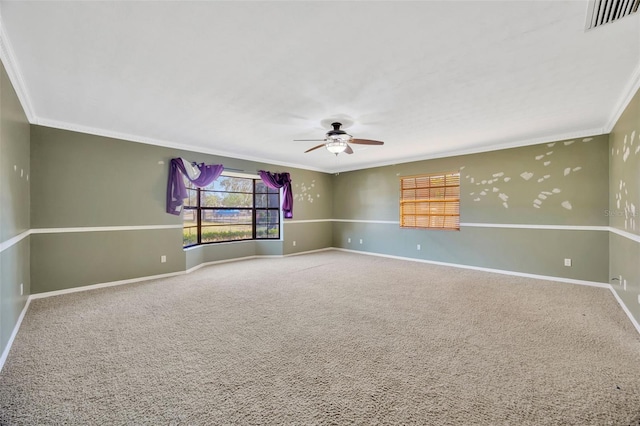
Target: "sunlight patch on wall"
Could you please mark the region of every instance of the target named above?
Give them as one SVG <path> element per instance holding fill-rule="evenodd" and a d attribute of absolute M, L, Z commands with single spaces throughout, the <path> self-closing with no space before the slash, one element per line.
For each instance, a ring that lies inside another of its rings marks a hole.
<path fill-rule="evenodd" d="M 531 179 L 533 177 L 534 173 L 528 172 L 524 172 L 519 175 L 523 178 L 523 179 L 527 181 Z"/>
<path fill-rule="evenodd" d="M 624 217 L 623 225 L 625 230 L 634 231 L 638 231 L 638 215 L 640 212 L 632 198 L 638 195 L 632 192 L 631 197 L 624 176 L 618 180 L 617 192 L 614 195 L 617 212 L 608 212 L 613 215 Z M 637 163 L 640 156 L 640 143 L 636 144 L 636 129 L 629 134 L 625 134 L 622 143 L 622 147 L 612 147 L 612 157 L 621 157 L 622 164 L 636 162 Z M 622 169 L 632 171 L 637 169 L 637 164 L 630 164 Z"/>
<path fill-rule="evenodd" d="M 562 165 L 557 163 L 572 162 L 572 157 L 566 155 L 571 151 L 563 151 L 567 149 L 573 149 L 572 145 L 579 141 L 575 139 L 561 142 L 554 142 L 543 145 L 544 152 L 533 156 L 533 163 L 524 162 L 526 169 L 518 174 L 526 182 L 525 186 L 543 184 L 548 181 L 558 185 L 558 177 L 567 179 L 584 168 L 580 165 L 570 164 Z M 475 202 L 492 200 L 491 194 L 497 195 L 497 202 L 501 202 L 504 208 L 509 208 L 509 184 L 504 188 L 500 185 L 496 185 L 497 182 L 508 183 L 512 178 L 503 171 L 492 173 L 491 178 L 484 179 L 470 173 L 465 176 L 468 183 L 473 184 L 482 188 L 480 192 L 474 191 L 468 193 Z M 539 209 L 550 203 L 568 210 L 574 210 L 570 199 L 566 199 L 561 202 L 552 196 L 561 192 L 560 187 L 554 187 L 550 190 L 548 185 L 544 190 L 539 190 L 537 195 L 530 205 L 535 209 Z M 562 151 L 564 160 L 553 160 L 554 166 L 549 156 L 556 155 L 558 150 Z M 583 138 L 582 142 L 589 142 L 594 138 Z M 522 185 L 517 192 L 522 193 Z M 547 149 L 556 147 L 556 151 Z"/>
<path fill-rule="evenodd" d="M 295 201 L 300 202 L 304 202 L 313 203 L 315 198 L 319 198 L 320 194 L 318 193 L 312 194 L 315 189 L 315 179 L 313 179 L 310 184 L 302 183 L 301 184 L 295 183 L 293 188 L 295 188 L 293 197 Z"/>

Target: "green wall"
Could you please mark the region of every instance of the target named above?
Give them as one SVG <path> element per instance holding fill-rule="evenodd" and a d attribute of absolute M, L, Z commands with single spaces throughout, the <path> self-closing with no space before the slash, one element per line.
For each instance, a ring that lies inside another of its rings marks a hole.
<path fill-rule="evenodd" d="M 608 227 L 608 136 L 597 136 L 463 156 L 413 162 L 334 175 L 172 149 L 39 126 L 31 126 L 32 197 L 31 222 L 32 293 L 185 271 L 206 263 L 260 255 L 285 255 L 335 246 L 381 254 L 588 281 L 609 282 L 609 234 L 598 227 Z M 169 159 L 178 156 L 252 173 L 260 169 L 291 172 L 293 182 L 295 219 L 283 224 L 283 241 L 225 243 L 182 250 L 179 229 L 69 231 L 76 227 L 153 226 L 180 225 L 180 218 L 164 213 L 165 193 Z M 399 176 L 446 171 L 461 170 L 461 231 L 400 230 L 398 222 Z M 572 259 L 572 267 L 564 267 L 564 258 Z M 162 255 L 167 256 L 167 263 L 159 263 Z"/>
<path fill-rule="evenodd" d="M 610 238 L 610 278 L 620 279 L 611 281 L 613 288 L 637 320 L 640 322 L 640 92 L 638 92 L 631 101 L 609 135 L 609 146 L 610 168 L 609 183 L 610 187 L 608 213 L 609 225 L 623 235 L 612 232 Z"/>
<path fill-rule="evenodd" d="M 167 148 L 34 125 L 31 130 L 31 165 L 33 170 L 31 194 L 31 226 L 35 235 L 31 236 L 32 265 L 32 292 L 37 293 L 185 271 L 204 263 L 258 255 L 280 255 L 330 246 L 330 238 L 319 238 L 318 223 L 307 220 L 329 219 L 332 211 L 330 191 L 331 178 L 329 174 Z M 299 197 L 294 201 L 294 221 L 286 220 L 283 226 L 284 241 L 249 241 L 203 246 L 182 250 L 182 230 L 165 226 L 181 226 L 181 218 L 164 212 L 169 161 L 176 156 L 210 164 L 222 164 L 227 168 L 255 174 L 257 170 L 286 171 L 291 173 L 295 193 L 302 194 L 301 187 L 311 187 L 314 198 L 329 201 L 312 203 Z M 103 230 L 74 228 L 119 227 L 142 227 L 166 227 L 162 229 Z M 301 243 L 294 246 L 292 238 L 297 238 Z M 329 227 L 323 234 L 331 235 L 331 223 Z M 161 256 L 166 256 L 168 262 L 160 263 Z"/>
<path fill-rule="evenodd" d="M 490 152 L 414 162 L 344 173 L 334 176 L 334 218 L 338 220 L 334 228 L 333 245 L 337 247 L 412 258 L 533 274 L 599 282 L 608 282 L 608 232 L 599 228 L 609 225 L 605 212 L 608 206 L 608 136 L 595 136 Z M 401 176 L 434 173 L 461 170 L 461 230 L 457 231 L 403 229 L 399 227 L 399 181 Z M 572 259 L 572 267 L 564 267 L 564 258 Z"/>
<path fill-rule="evenodd" d="M 11 240 L 30 229 L 29 213 L 30 209 L 30 164 L 29 160 L 30 144 L 30 128 L 26 117 L 4 67 L 0 63 L 0 241 L 4 249 L 0 252 L 0 355 L 4 351 L 17 322 L 19 316 L 26 303 L 30 290 L 30 243 L 29 236 L 12 245 Z M 20 283 L 23 283 L 24 294 L 20 295 Z"/>

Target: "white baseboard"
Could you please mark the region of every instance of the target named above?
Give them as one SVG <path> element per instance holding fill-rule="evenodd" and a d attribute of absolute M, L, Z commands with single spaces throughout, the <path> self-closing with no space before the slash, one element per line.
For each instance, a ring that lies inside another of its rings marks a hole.
<path fill-rule="evenodd" d="M 548 276 L 495 269 L 457 264 L 435 261 L 389 255 L 339 248 L 334 248 L 335 250 L 388 258 L 440 265 L 465 269 L 469 269 L 501 274 L 515 276 L 551 281 L 582 285 L 609 289 L 624 312 L 632 323 L 638 333 L 640 334 L 640 325 L 613 287 L 609 283 L 605 283 L 559 277 Z"/>
<path fill-rule="evenodd" d="M 31 297 L 29 296 L 20 314 L 12 332 L 10 336 L 6 346 L 0 357 L 0 372 L 1 372 L 8 356 L 14 340 L 18 332 L 22 322 L 25 316 L 31 301 Z"/>
<path fill-rule="evenodd" d="M 261 258 L 281 258 L 306 254 L 330 250 L 334 250 L 330 246 L 329 248 L 325 248 L 306 251 L 299 252 L 283 255 L 255 255 L 238 258 L 229 259 L 214 261 L 205 262 L 188 269 L 185 271 L 187 274 L 206 266 L 231 262 Z"/>
<path fill-rule="evenodd" d="M 331 247 L 327 247 L 329 248 L 325 248 L 310 250 L 301 252 L 291 253 L 283 256 L 286 257 L 297 256 L 301 255 L 314 253 L 326 251 L 335 250 L 335 248 Z"/>
<path fill-rule="evenodd" d="M 339 248 L 335 248 L 335 250 L 375 256 L 424 263 L 440 265 L 464 269 L 468 269 L 500 274 L 530 278 L 551 281 L 605 288 L 610 288 L 609 284 L 605 283 L 567 278 L 526 273 L 482 267 L 429 260 L 391 255 L 347 249 Z"/>
<path fill-rule="evenodd" d="M 617 293 L 613 287 L 613 286 L 609 285 L 609 288 L 612 293 L 620 306 L 629 318 L 637 331 L 640 333 L 640 324 L 639 324 L 623 301 Z"/>
<path fill-rule="evenodd" d="M 255 255 L 237 258 L 213 261 L 202 263 L 186 270 L 169 273 L 150 276 L 146 276 L 129 279 L 110 282 L 100 283 L 46 292 L 33 294 L 28 298 L 33 299 L 37 299 L 44 298 L 71 293 L 79 292 L 133 283 L 153 280 L 187 274 L 206 266 L 259 258 L 280 258 L 305 254 L 330 250 L 334 248 L 321 248 L 323 249 L 312 250 L 284 255 Z"/>
<path fill-rule="evenodd" d="M 248 256 L 236 258 L 205 262 L 195 266 L 186 270 L 185 273 L 188 274 L 197 270 L 203 267 L 218 264 L 228 263 L 238 261 L 248 260 L 258 258 L 262 256 L 252 255 Z M 281 257 L 280 255 L 276 257 Z"/>
<path fill-rule="evenodd" d="M 359 254 L 432 264 L 472 270 L 551 281 L 596 287 L 609 289 L 638 332 L 640 334 L 640 325 L 610 284 L 598 282 L 526 273 L 451 263 L 390 255 L 333 247 L 325 248 L 282 255 L 256 255 L 238 258 L 207 262 L 198 265 L 183 271 L 111 282 L 102 283 L 66 289 L 34 294 L 29 296 L 0 359 L 0 372 L 3 367 L 13 342 L 32 299 L 36 299 L 115 286 L 188 274 L 206 266 L 259 258 L 280 258 L 333 250 L 348 252 Z"/>
<path fill-rule="evenodd" d="M 187 272 L 181 271 L 175 272 L 150 276 L 140 277 L 136 278 L 96 284 L 90 285 L 46 292 L 33 294 L 29 296 L 32 299 L 39 299 L 71 293 L 86 291 L 102 288 L 110 287 L 139 282 L 171 277 L 185 274 Z"/>

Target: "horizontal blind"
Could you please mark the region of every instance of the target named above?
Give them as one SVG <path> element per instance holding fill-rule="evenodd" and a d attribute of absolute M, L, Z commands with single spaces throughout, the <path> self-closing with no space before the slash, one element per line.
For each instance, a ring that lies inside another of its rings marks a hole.
<path fill-rule="evenodd" d="M 401 177 L 400 222 L 401 227 L 412 228 L 443 229 L 459 230 L 460 178 L 459 172 Z"/>

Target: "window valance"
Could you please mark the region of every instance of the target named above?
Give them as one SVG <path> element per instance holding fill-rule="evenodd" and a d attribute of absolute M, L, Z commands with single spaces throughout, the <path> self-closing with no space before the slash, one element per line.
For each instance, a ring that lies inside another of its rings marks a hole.
<path fill-rule="evenodd" d="M 186 176 L 192 183 L 198 187 L 204 187 L 210 184 L 218 178 L 224 169 L 223 165 L 211 165 L 191 163 L 181 158 L 175 158 L 170 161 L 169 179 L 167 188 L 166 207 L 166 212 L 175 215 L 180 215 L 182 209 L 183 201 L 187 196 L 187 193 L 182 176 Z"/>
<path fill-rule="evenodd" d="M 265 185 L 271 188 L 276 189 L 283 188 L 283 197 L 282 208 L 285 218 L 293 218 L 293 199 L 290 174 L 285 172 L 281 173 L 273 173 L 261 170 L 258 173 Z"/>

